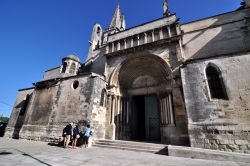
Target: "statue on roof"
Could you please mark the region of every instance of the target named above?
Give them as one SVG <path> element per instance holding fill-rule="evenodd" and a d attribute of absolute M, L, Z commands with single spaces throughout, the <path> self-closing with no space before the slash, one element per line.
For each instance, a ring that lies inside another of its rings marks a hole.
<path fill-rule="evenodd" d="M 170 13 L 169 12 L 168 1 L 167 0 L 163 0 L 163 4 L 164 16 L 169 16 Z"/>

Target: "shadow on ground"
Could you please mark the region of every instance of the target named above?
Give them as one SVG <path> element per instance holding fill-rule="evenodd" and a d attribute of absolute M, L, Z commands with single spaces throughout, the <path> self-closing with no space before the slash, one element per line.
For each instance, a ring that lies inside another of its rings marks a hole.
<path fill-rule="evenodd" d="M 7 155 L 14 154 L 12 152 L 8 152 L 4 151 L 5 152 L 0 152 L 0 155 Z"/>
<path fill-rule="evenodd" d="M 166 147 L 155 153 L 156 154 L 164 155 L 168 155 L 168 147 L 166 145 Z"/>

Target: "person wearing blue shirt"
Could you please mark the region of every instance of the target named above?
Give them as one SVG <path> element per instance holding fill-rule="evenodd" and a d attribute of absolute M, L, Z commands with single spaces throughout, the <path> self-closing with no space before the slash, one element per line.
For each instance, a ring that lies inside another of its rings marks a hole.
<path fill-rule="evenodd" d="M 73 129 L 73 135 L 72 148 L 75 149 L 76 149 L 77 139 L 80 138 L 80 131 L 79 126 L 77 123 L 76 125 Z"/>
<path fill-rule="evenodd" d="M 87 125 L 87 129 L 86 127 L 83 133 L 83 144 L 81 146 L 82 149 L 84 143 L 85 148 L 89 147 L 88 146 L 89 141 L 89 137 L 93 136 L 92 135 L 92 130 L 90 129 L 90 125 Z"/>

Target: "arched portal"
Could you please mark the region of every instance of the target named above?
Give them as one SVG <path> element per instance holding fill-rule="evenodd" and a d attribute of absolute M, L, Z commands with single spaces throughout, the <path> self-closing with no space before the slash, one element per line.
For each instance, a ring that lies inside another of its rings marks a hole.
<path fill-rule="evenodd" d="M 174 123 L 174 118 L 172 106 L 171 92 L 172 88 L 172 71 L 168 64 L 161 58 L 155 55 L 145 55 L 141 56 L 129 57 L 119 65 L 115 69 L 110 77 L 109 84 L 109 100 L 110 124 L 113 124 L 112 130 L 116 130 L 113 133 L 113 138 L 117 139 L 134 140 L 151 141 L 160 142 L 162 134 L 160 126 L 171 123 Z M 112 133 L 111 131 L 106 133 Z"/>

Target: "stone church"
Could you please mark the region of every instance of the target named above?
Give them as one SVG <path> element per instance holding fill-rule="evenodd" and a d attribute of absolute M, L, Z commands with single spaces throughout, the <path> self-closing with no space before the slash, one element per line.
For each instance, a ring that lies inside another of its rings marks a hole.
<path fill-rule="evenodd" d="M 165 144 L 180 145 L 237 152 L 250 153 L 250 19 L 250 0 L 245 0 L 237 10 L 180 25 L 179 18 L 168 11 L 168 2 L 163 0 L 163 17 L 137 26 L 126 29 L 125 17 L 118 4 L 109 27 L 104 29 L 98 24 L 94 25 L 86 62 L 82 63 L 76 55 L 69 55 L 63 58 L 61 66 L 45 71 L 43 80 L 33 83 L 33 87 L 19 90 L 13 110 L 6 130 L 5 137 L 50 141 L 57 141 L 61 136 L 63 127 L 70 122 L 76 122 L 82 125 L 90 124 L 94 130 L 93 140 L 103 139 L 154 142 Z"/>

